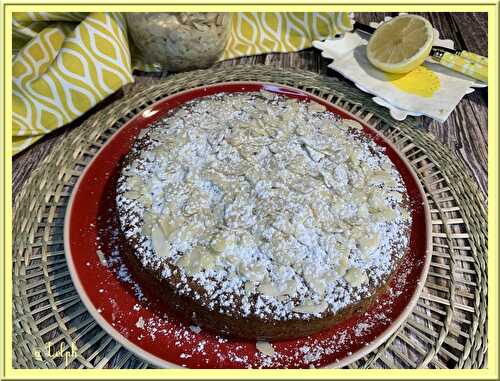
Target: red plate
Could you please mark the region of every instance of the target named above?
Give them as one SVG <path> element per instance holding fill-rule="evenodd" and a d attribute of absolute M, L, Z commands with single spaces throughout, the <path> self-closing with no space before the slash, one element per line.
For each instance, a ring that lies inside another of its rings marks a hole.
<path fill-rule="evenodd" d="M 379 298 L 364 315 L 352 317 L 328 330 L 309 337 L 272 343 L 275 352 L 271 357 L 258 351 L 254 342 L 228 339 L 189 326 L 189 322 L 183 322 L 166 310 L 135 282 L 122 261 L 116 240 L 115 187 L 121 159 L 126 155 L 139 131 L 160 118 L 167 111 L 195 98 L 222 92 L 250 92 L 264 89 L 290 97 L 314 101 L 326 106 L 328 110 L 343 117 L 357 120 L 354 116 L 320 98 L 294 88 L 274 84 L 250 82 L 233 82 L 188 90 L 163 99 L 136 116 L 111 137 L 87 167 L 77 183 L 68 206 L 65 222 L 65 251 L 72 279 L 84 303 L 97 322 L 114 338 L 137 355 L 157 366 L 164 367 L 183 366 L 193 368 L 237 368 L 254 367 L 275 368 L 340 367 L 360 358 L 377 347 L 397 329 L 414 307 L 424 284 L 430 261 L 430 215 L 423 190 L 408 163 L 396 149 L 376 131 L 358 119 L 364 127 L 364 133 L 385 149 L 386 153 L 398 169 L 405 183 L 411 200 L 413 220 L 410 243 L 412 247 L 403 259 L 387 293 Z"/>

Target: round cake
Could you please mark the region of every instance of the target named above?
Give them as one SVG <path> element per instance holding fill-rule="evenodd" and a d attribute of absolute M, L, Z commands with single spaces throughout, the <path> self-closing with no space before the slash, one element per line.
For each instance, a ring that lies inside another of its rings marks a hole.
<path fill-rule="evenodd" d="M 128 155 L 124 159 L 117 187 L 117 206 L 126 261 L 134 275 L 164 303 L 193 323 L 217 332 L 247 339 L 289 339 L 316 333 L 367 309 L 374 300 L 383 292 L 408 248 L 411 216 L 407 192 L 399 173 L 382 148 L 365 135 L 357 122 L 342 119 L 318 103 L 288 98 L 265 91 L 246 93 L 223 93 L 199 98 L 184 104 L 141 131 Z"/>

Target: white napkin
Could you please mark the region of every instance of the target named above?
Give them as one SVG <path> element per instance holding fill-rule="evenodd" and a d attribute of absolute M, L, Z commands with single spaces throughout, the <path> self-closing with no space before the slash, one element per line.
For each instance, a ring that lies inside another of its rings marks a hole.
<path fill-rule="evenodd" d="M 366 56 L 366 46 L 368 42 L 369 36 L 363 33 L 355 32 L 348 32 L 339 38 L 322 41 L 313 41 L 313 46 L 321 50 L 323 56 L 334 60 L 328 67 L 338 72 L 351 81 L 362 91 L 375 95 L 372 100 L 378 104 L 388 108 L 392 117 L 397 120 L 404 120 L 407 115 L 426 115 L 440 122 L 445 121 L 464 95 L 473 92 L 475 87 L 483 87 L 487 85 L 433 62 L 429 57 L 417 72 L 407 74 L 406 78 L 400 78 L 394 81 L 398 76 L 388 76 L 370 63 Z M 440 40 L 438 31 L 434 29 L 434 45 L 453 48 L 454 44 L 452 40 Z M 371 26 L 376 27 L 380 25 L 372 22 Z"/>

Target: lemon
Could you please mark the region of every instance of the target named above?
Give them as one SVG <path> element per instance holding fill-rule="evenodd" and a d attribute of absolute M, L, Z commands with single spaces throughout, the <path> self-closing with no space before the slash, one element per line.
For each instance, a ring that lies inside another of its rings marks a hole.
<path fill-rule="evenodd" d="M 374 66 L 383 71 L 391 73 L 407 73 L 421 65 L 429 54 L 432 47 L 434 34 L 432 25 L 425 18 L 415 15 L 400 15 L 379 26 L 371 37 L 367 46 L 367 58 Z"/>

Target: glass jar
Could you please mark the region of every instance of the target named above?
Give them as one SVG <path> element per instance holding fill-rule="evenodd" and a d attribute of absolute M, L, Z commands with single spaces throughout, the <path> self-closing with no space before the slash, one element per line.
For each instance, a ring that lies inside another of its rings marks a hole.
<path fill-rule="evenodd" d="M 207 68 L 216 62 L 221 56 L 228 40 L 231 27 L 231 19 L 230 14 L 226 13 L 125 13 L 129 32 L 135 46 L 135 54 L 139 55 L 141 62 L 148 64 L 159 64 L 163 69 L 174 72 L 185 71 L 195 69 Z"/>

